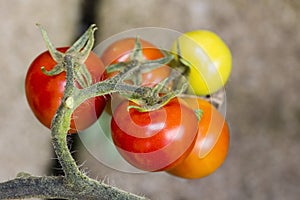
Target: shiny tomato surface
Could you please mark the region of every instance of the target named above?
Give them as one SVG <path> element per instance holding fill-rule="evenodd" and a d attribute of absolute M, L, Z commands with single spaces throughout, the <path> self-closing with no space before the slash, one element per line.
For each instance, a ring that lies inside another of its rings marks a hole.
<path fill-rule="evenodd" d="M 128 106 L 134 104 L 126 100 L 117 107 L 113 114 L 113 117 L 111 122 L 112 138 L 115 145 L 124 159 L 137 168 L 147 171 L 159 171 L 169 169 L 175 166 L 183 160 L 189 153 L 193 147 L 196 137 L 198 126 L 197 118 L 193 111 L 186 106 L 180 103 L 177 98 L 171 100 L 168 104 L 157 110 L 148 112 L 140 112 L 137 110 L 132 108 L 128 111 Z"/>
<path fill-rule="evenodd" d="M 52 119 L 62 100 L 66 82 L 66 73 L 64 72 L 54 76 L 48 76 L 43 73 L 41 69 L 42 65 L 48 71 L 52 69 L 56 64 L 47 50 L 38 56 L 31 64 L 27 72 L 25 83 L 25 88 L 27 100 L 32 111 L 39 121 L 48 128 L 50 128 Z M 71 129 L 70 127 L 69 133 L 73 133 L 85 129 L 95 122 L 103 111 L 106 101 L 104 97 L 97 97 L 86 100 L 72 113 Z M 85 63 L 92 77 L 93 83 L 99 82 L 102 78 L 105 68 L 101 60 L 92 51 L 85 62 Z M 64 47 L 62 48 L 58 48 L 59 51 L 64 52 L 69 48 Z"/>
<path fill-rule="evenodd" d="M 218 169 L 222 165 L 226 158 L 228 152 L 229 144 L 229 129 L 226 121 L 220 112 L 216 109 L 208 102 L 200 98 L 186 98 L 182 99 L 187 103 L 187 105 L 194 110 L 201 109 L 202 115 L 198 125 L 198 133 L 197 137 L 196 142 L 193 149 L 185 160 L 167 172 L 173 175 L 183 178 L 193 179 L 200 178 L 204 177 L 209 175 Z"/>

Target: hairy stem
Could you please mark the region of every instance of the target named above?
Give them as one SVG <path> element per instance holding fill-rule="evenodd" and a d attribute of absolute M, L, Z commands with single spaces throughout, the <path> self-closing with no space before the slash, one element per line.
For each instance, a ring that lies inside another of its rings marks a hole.
<path fill-rule="evenodd" d="M 66 67 L 66 84 L 63 98 L 61 103 L 53 119 L 51 128 L 52 142 L 55 151 L 64 171 L 67 180 L 70 180 L 70 182 L 74 182 L 77 176 L 76 174 L 80 174 L 79 170 L 74 159 L 69 151 L 66 140 L 67 133 L 70 127 L 71 116 L 73 111 L 73 106 L 70 102 L 73 97 L 72 96 L 77 89 L 74 84 L 74 64 L 71 56 L 67 55 L 64 58 L 64 63 L 63 63 Z"/>
<path fill-rule="evenodd" d="M 147 198 L 134 195 L 128 192 L 120 190 L 114 187 L 107 185 L 103 183 L 93 184 L 86 184 L 86 187 L 79 191 L 72 188 L 65 184 L 65 178 L 61 176 L 53 177 L 54 176 L 41 177 L 28 176 L 24 177 L 20 177 L 0 184 L 0 199 L 13 199 L 34 198 L 32 197 L 52 199 L 57 198 L 67 199 L 90 200 L 113 200 L 111 199 L 120 200 L 146 200 Z"/>

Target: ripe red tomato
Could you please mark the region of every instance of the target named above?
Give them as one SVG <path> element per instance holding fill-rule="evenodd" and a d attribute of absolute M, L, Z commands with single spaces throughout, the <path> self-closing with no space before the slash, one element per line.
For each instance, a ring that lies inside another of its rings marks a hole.
<path fill-rule="evenodd" d="M 134 48 L 136 40 L 135 38 L 124 38 L 116 41 L 106 48 L 101 57 L 101 58 L 106 66 L 113 64 L 119 63 L 120 62 L 124 62 L 129 60 Z M 142 85 L 146 85 L 149 87 L 153 86 L 160 82 L 169 76 L 170 69 L 167 65 L 163 65 L 163 66 L 142 74 Z M 164 56 L 160 50 L 155 46 L 147 41 L 140 39 L 141 46 L 142 50 L 143 59 L 148 60 L 155 60 L 163 57 Z M 117 73 L 111 73 L 106 76 L 110 77 L 115 75 Z"/>
<path fill-rule="evenodd" d="M 198 126 L 197 118 L 193 111 L 186 106 L 180 103 L 177 98 L 175 98 L 158 110 L 147 112 L 140 112 L 133 108 L 128 111 L 128 106 L 134 104 L 127 100 L 121 103 L 114 112 L 111 124 L 112 138 L 117 149 L 124 159 L 137 168 L 147 171 L 158 171 L 170 169 L 182 161 L 189 153 L 193 147 L 196 137 Z"/>
<path fill-rule="evenodd" d="M 38 56 L 31 64 L 27 72 L 25 83 L 25 88 L 27 100 L 32 111 L 39 121 L 48 128 L 50 128 L 52 119 L 62 100 L 66 82 L 66 72 L 53 76 L 47 76 L 42 72 L 41 67 L 44 66 L 46 70 L 51 70 L 56 64 L 47 50 Z M 104 97 L 96 97 L 87 100 L 78 107 L 72 114 L 71 127 L 68 133 L 74 133 L 78 130 L 82 130 L 88 127 L 96 121 L 102 112 L 106 102 Z M 100 81 L 104 72 L 105 68 L 101 60 L 92 51 L 85 62 L 85 63 L 92 77 L 93 83 Z M 58 48 L 59 52 L 64 52 L 69 48 L 68 47 Z"/>
<path fill-rule="evenodd" d="M 203 113 L 198 125 L 199 127 L 196 142 L 193 149 L 185 160 L 167 172 L 173 175 L 184 178 L 192 179 L 201 178 L 207 176 L 212 173 L 220 167 L 226 158 L 229 146 L 229 131 L 228 126 L 222 114 L 209 103 L 203 99 L 197 98 L 184 98 L 184 101 L 186 101 L 188 106 L 193 109 L 201 109 Z"/>

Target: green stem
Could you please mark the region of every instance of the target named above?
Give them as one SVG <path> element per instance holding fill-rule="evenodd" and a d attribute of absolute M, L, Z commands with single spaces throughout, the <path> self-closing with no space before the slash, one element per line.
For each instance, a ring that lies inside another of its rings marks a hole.
<path fill-rule="evenodd" d="M 62 199 L 95 200 L 147 200 L 147 198 L 135 195 L 130 193 L 108 185 L 101 183 L 97 182 L 97 184 L 93 183 L 94 182 L 85 184 L 85 187 L 79 188 L 81 190 L 76 190 L 65 183 L 65 177 L 60 176 L 56 177 L 52 176 L 41 177 L 29 176 L 28 176 L 15 178 L 15 179 L 0 183 L 0 199 L 16 199 L 33 198 L 54 199 L 58 198 Z"/>
<path fill-rule="evenodd" d="M 66 84 L 63 98 L 61 103 L 53 119 L 52 124 L 51 131 L 52 137 L 52 141 L 54 148 L 54 150 L 61 164 L 65 174 L 67 180 L 74 182 L 74 179 L 76 179 L 77 174 L 81 174 L 68 148 L 66 140 L 66 136 L 68 131 L 70 127 L 71 116 L 73 111 L 73 106 L 69 100 L 73 98 L 72 96 L 76 90 L 76 88 L 74 85 L 74 64 L 71 56 L 67 55 L 64 58 L 64 64 L 66 68 Z"/>
<path fill-rule="evenodd" d="M 69 55 L 65 55 L 63 64 L 65 65 L 66 73 L 66 84 L 64 94 L 61 105 L 59 107 L 53 119 L 51 130 L 53 146 L 65 174 L 64 181 L 65 185 L 63 185 L 69 189 L 67 190 L 75 191 L 81 194 L 85 193 L 85 195 L 95 195 L 97 193 L 91 194 L 87 191 L 95 191 L 95 189 L 102 191 L 108 191 L 104 188 L 113 188 L 89 178 L 80 171 L 68 148 L 66 140 L 67 133 L 69 129 L 70 125 L 71 117 L 73 110 L 78 106 L 74 102 L 74 97 L 80 97 L 75 95 L 79 91 L 76 87 L 74 83 L 74 66 L 73 57 Z M 111 198 L 112 194 L 117 194 L 118 198 L 115 199 L 144 199 L 143 197 L 139 197 L 135 195 L 125 192 L 114 187 L 109 195 Z M 101 199 L 108 195 L 106 193 L 103 197 L 103 192 L 101 195 Z M 90 199 L 85 196 L 84 200 L 85 199 Z M 97 198 L 90 198 L 93 199 L 99 199 Z"/>

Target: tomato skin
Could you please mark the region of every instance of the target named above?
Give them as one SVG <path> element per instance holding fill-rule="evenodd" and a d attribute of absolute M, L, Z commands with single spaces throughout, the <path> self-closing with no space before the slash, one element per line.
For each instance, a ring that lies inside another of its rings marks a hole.
<path fill-rule="evenodd" d="M 127 101 L 122 102 L 116 109 L 111 122 L 112 138 L 117 149 L 124 159 L 137 168 L 147 171 L 158 171 L 170 169 L 182 161 L 189 153 L 193 147 L 196 138 L 197 128 L 197 118 L 193 111 L 179 102 L 177 98 L 171 100 L 168 104 L 157 110 L 149 112 L 140 112 L 135 109 L 131 109 L 127 112 L 127 106 L 134 103 Z"/>
<path fill-rule="evenodd" d="M 47 127 L 50 128 L 52 119 L 58 108 L 61 102 L 66 84 L 66 73 L 64 72 L 54 76 L 48 76 L 42 73 L 41 67 L 44 66 L 46 70 L 51 70 L 56 64 L 47 50 L 38 56 L 31 64 L 27 72 L 25 83 L 25 88 L 27 100 L 31 109 L 38 120 Z M 96 121 L 102 112 L 106 103 L 105 97 L 96 97 L 87 100 L 78 107 L 72 114 L 71 127 L 68 133 L 75 133 L 88 127 Z M 93 83 L 100 81 L 105 69 L 101 60 L 92 51 L 85 62 L 85 63 L 92 77 Z M 61 52 L 65 52 L 69 47 L 63 47 L 56 49 Z"/>
<path fill-rule="evenodd" d="M 124 38 L 114 42 L 106 48 L 104 52 L 102 53 L 101 58 L 105 66 L 118 63 L 123 62 L 129 61 L 130 56 L 133 52 L 134 46 L 135 46 L 136 38 Z M 142 85 L 153 86 L 160 82 L 169 76 L 170 72 L 170 68 L 166 65 L 165 65 L 158 68 L 154 69 L 149 72 L 142 73 Z M 160 50 L 156 46 L 145 40 L 141 39 L 140 40 L 142 50 L 143 60 L 155 60 L 163 57 L 164 56 Z M 117 73 L 111 73 L 106 76 L 111 77 Z"/>
<path fill-rule="evenodd" d="M 206 30 L 194 30 L 196 31 L 186 32 L 175 41 L 171 49 L 172 52 L 176 54 L 178 51 L 177 46 L 179 42 L 181 56 L 190 63 L 190 67 L 189 82 L 191 87 L 190 92 L 200 96 L 214 93 L 225 85 L 230 75 L 232 66 L 232 58 L 231 53 L 229 49 L 223 40 L 216 34 L 210 31 Z"/>
<path fill-rule="evenodd" d="M 184 102 L 185 100 L 191 109 L 196 109 L 200 108 L 203 112 L 199 125 L 197 138 L 193 149 L 185 160 L 167 172 L 171 174 L 182 178 L 193 179 L 201 178 L 209 175 L 218 169 L 222 164 L 225 160 L 228 152 L 229 144 L 229 129 L 227 124 L 222 114 L 209 103 L 203 99 L 197 98 L 184 98 Z"/>

